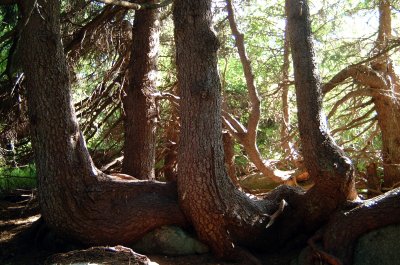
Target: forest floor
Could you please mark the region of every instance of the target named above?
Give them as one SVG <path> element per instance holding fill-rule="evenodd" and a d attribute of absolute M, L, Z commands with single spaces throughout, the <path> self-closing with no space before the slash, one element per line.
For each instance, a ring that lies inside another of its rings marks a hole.
<path fill-rule="evenodd" d="M 72 245 L 63 245 L 54 238 L 41 232 L 40 238 L 30 235 L 29 231 L 33 230 L 32 227 L 40 217 L 38 202 L 34 191 L 26 190 L 17 190 L 4 195 L 0 196 L 0 265 L 31 265 L 44 264 L 47 258 L 57 253 L 61 253 L 79 249 L 79 247 Z M 154 264 L 165 265 L 219 265 L 240 264 L 223 262 L 216 259 L 210 254 L 179 256 L 151 255 L 147 255 Z M 298 251 L 294 251 L 287 253 L 279 253 L 264 255 L 255 255 L 263 264 L 276 265 L 289 265 L 291 261 L 298 255 Z M 100 263 L 89 263 L 93 260 L 87 260 L 87 263 L 74 263 L 76 264 L 131 264 L 130 262 L 126 262 L 114 260 L 104 260 Z M 51 237 L 44 239 L 42 237 Z"/>

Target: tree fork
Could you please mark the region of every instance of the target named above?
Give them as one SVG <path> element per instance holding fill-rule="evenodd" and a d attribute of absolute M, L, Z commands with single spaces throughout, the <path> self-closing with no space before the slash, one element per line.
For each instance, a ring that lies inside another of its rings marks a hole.
<path fill-rule="evenodd" d="M 28 108 L 33 148 L 37 167 L 39 200 L 42 216 L 47 224 L 57 233 L 88 244 L 117 244 L 130 243 L 138 239 L 148 231 L 163 225 L 173 224 L 185 226 L 186 220 L 177 204 L 176 187 L 172 184 L 149 181 L 125 180 L 106 175 L 99 171 L 94 166 L 79 128 L 71 101 L 69 76 L 60 36 L 59 14 L 60 10 L 60 1 L 31 0 L 22 2 L 22 15 L 31 17 L 21 33 L 21 50 L 23 54 L 22 66 L 26 77 Z M 36 3 L 40 8 L 31 9 Z M 25 13 L 32 9 L 32 14 Z"/>

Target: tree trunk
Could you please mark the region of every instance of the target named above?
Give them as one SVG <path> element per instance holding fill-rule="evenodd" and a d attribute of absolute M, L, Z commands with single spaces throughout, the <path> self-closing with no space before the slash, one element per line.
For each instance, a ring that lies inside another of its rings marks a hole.
<path fill-rule="evenodd" d="M 139 10 L 135 12 L 135 16 L 133 30 L 133 38 L 131 58 L 131 62 L 129 68 L 129 85 L 125 88 L 126 96 L 124 99 L 125 121 L 125 135 L 124 156 L 122 172 L 136 177 L 140 179 L 155 179 L 154 167 L 155 161 L 155 147 L 156 141 L 155 136 L 157 117 L 157 113 L 154 96 L 152 95 L 156 89 L 157 65 L 156 67 L 158 53 L 159 39 L 159 9 L 152 9 L 150 10 Z"/>
<path fill-rule="evenodd" d="M 322 97 L 320 81 L 315 61 L 315 57 L 312 39 L 309 13 L 309 9 L 307 1 L 294 0 L 286 0 L 286 9 L 288 17 L 288 26 L 293 59 L 299 128 L 300 135 L 302 146 L 302 154 L 307 168 L 311 178 L 315 183 L 312 189 L 304 196 L 305 204 L 309 205 L 303 213 L 305 219 L 309 221 L 313 226 L 327 220 L 332 213 L 349 199 L 354 199 L 356 196 L 354 185 L 354 170 L 350 160 L 336 144 L 329 135 L 325 117 L 322 110 Z"/>
<path fill-rule="evenodd" d="M 217 67 L 217 52 L 219 43 L 211 27 L 212 20 L 211 13 L 211 0 L 200 1 L 182 0 L 176 0 L 173 11 L 175 27 L 176 57 L 180 92 L 181 127 L 180 142 L 178 157 L 178 190 L 181 207 L 187 217 L 193 224 L 200 238 L 211 247 L 217 256 L 231 258 L 238 253 L 235 246 L 241 239 L 254 240 L 260 236 L 269 218 L 261 214 L 267 212 L 265 203 L 261 201 L 254 201 L 238 190 L 229 179 L 225 170 L 222 137 L 221 110 L 221 87 Z"/>
<path fill-rule="evenodd" d="M 382 135 L 382 156 L 384 172 L 383 188 L 390 189 L 400 185 L 400 137 L 399 133 L 400 129 L 400 105 L 399 100 L 400 84 L 400 80 L 394 71 L 394 65 L 388 54 L 384 54 L 371 63 L 372 69 L 382 74 L 381 77 L 384 85 L 373 92 L 373 98 L 378 116 L 378 123 L 380 127 Z M 379 29 L 375 52 L 379 53 L 386 49 L 392 36 L 391 9 L 390 0 L 379 0 Z"/>
<path fill-rule="evenodd" d="M 93 165 L 77 122 L 71 100 L 69 76 L 60 36 L 60 1 L 30 0 L 21 2 L 20 7 L 23 17 L 27 22 L 21 34 L 20 46 L 23 55 L 21 63 L 26 77 L 27 94 L 33 151 L 34 149 L 38 180 L 38 189 L 42 216 L 48 225 L 58 233 L 91 244 L 119 244 L 133 242 L 147 232 L 157 227 L 168 224 L 185 224 L 185 219 L 177 205 L 176 189 L 173 185 L 147 181 L 124 180 L 103 174 Z"/>

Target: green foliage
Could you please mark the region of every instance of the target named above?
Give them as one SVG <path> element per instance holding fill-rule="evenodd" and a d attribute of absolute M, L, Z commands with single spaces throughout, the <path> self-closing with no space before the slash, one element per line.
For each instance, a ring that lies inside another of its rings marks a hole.
<path fill-rule="evenodd" d="M 36 170 L 35 165 L 31 164 L 23 167 L 11 167 L 5 166 L 0 168 L 0 193 L 18 188 L 30 189 L 36 187 Z"/>

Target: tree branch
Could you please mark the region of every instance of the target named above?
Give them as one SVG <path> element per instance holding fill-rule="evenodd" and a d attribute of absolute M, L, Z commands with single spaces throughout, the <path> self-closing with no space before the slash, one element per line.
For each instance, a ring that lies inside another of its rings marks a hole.
<path fill-rule="evenodd" d="M 226 0 L 226 4 L 227 8 L 229 24 L 233 35 L 235 39 L 235 46 L 237 47 L 245 78 L 246 82 L 247 89 L 251 104 L 251 110 L 247 126 L 247 131 L 248 135 L 247 138 L 255 143 L 257 136 L 257 129 L 261 113 L 260 106 L 260 101 L 255 83 L 254 76 L 251 65 L 251 62 L 247 56 L 244 41 L 244 35 L 239 32 L 235 18 L 234 12 L 231 0 Z"/>
<path fill-rule="evenodd" d="M 94 0 L 105 4 L 114 5 L 120 6 L 129 9 L 137 10 L 150 9 L 155 9 L 167 6 L 173 2 L 173 0 L 165 0 L 161 2 L 157 3 L 144 3 L 140 4 L 134 3 L 128 1 L 122 0 Z"/>

